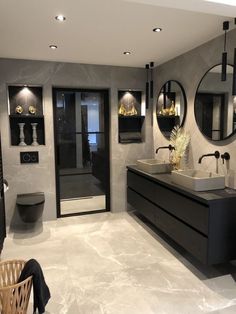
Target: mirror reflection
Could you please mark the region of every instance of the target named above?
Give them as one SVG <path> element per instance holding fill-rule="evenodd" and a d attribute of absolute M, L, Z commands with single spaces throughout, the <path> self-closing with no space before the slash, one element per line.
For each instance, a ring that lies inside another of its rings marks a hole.
<path fill-rule="evenodd" d="M 156 111 L 157 115 L 157 121 L 160 129 L 162 133 L 165 137 L 169 139 L 172 129 L 177 125 L 181 126 L 183 125 L 186 113 L 186 98 L 185 93 L 183 88 L 179 82 L 172 80 L 168 80 L 162 87 L 158 96 Z"/>
<path fill-rule="evenodd" d="M 233 66 L 227 65 L 227 81 L 221 81 L 221 65 L 217 65 L 210 69 L 203 77 L 198 87 L 195 98 L 194 108 L 196 121 L 199 128 L 203 135 L 212 140 L 217 141 L 226 139 L 236 132 L 236 97 L 232 95 L 232 86 Z"/>

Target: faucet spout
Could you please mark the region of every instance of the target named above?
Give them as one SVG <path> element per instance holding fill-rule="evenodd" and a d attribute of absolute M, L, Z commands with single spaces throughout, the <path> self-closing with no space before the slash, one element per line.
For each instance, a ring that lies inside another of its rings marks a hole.
<path fill-rule="evenodd" d="M 220 155 L 219 151 L 215 151 L 214 153 L 205 154 L 200 157 L 198 161 L 199 165 L 204 157 L 213 156 L 217 159 L 221 158 L 220 157 Z"/>
<path fill-rule="evenodd" d="M 158 147 L 156 150 L 156 155 L 160 149 L 169 149 L 171 151 L 175 149 L 174 146 L 173 146 L 169 144 L 170 145 L 166 146 Z"/>

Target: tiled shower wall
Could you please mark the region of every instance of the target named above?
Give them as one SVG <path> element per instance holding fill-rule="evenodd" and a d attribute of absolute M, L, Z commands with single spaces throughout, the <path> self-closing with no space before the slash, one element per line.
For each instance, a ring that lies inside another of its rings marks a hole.
<path fill-rule="evenodd" d="M 151 115 L 151 110 L 148 111 L 145 121 L 145 142 L 134 144 L 118 144 L 118 89 L 132 89 L 145 90 L 145 70 L 138 68 L 103 66 L 23 60 L 0 59 L 0 120 L 3 157 L 4 174 L 9 183 L 10 188 L 6 195 L 6 209 L 7 223 L 18 223 L 19 219 L 15 207 L 16 195 L 22 193 L 34 192 L 41 191 L 45 192 L 46 200 L 43 219 L 48 220 L 56 218 L 56 203 L 54 149 L 53 115 L 52 98 L 52 87 L 97 88 L 108 88 L 110 91 L 110 147 L 111 191 L 111 210 L 114 212 L 126 210 L 126 165 L 134 163 L 137 158 L 147 158 L 152 154 L 153 144 L 152 130 L 150 125 Z M 19 151 L 35 150 L 36 147 L 32 147 L 28 146 L 24 148 L 10 145 L 10 140 L 7 97 L 7 84 L 20 84 L 43 85 L 43 101 L 45 120 L 45 137 L 46 145 L 37 147 L 39 154 L 39 164 L 20 165 Z"/>
<path fill-rule="evenodd" d="M 220 36 L 186 53 L 155 68 L 155 91 L 156 99 L 162 85 L 169 80 L 176 80 L 180 82 L 186 92 L 187 102 L 187 113 L 184 125 L 184 129 L 190 132 L 191 137 L 191 141 L 188 154 L 187 155 L 187 163 L 182 164 L 183 167 L 194 167 L 211 171 L 215 171 L 215 161 L 212 157 L 204 158 L 200 166 L 198 163 L 198 159 L 202 154 L 215 152 L 214 151 L 219 149 L 220 153 L 229 152 L 231 156 L 229 167 L 232 169 L 236 170 L 236 160 L 235 156 L 236 152 L 236 134 L 226 140 L 220 141 L 210 141 L 203 136 L 199 130 L 194 117 L 194 101 L 195 95 L 199 82 L 207 71 L 213 66 L 221 63 L 221 57 L 223 46 L 223 37 Z M 166 145 L 168 142 L 162 134 L 159 129 L 156 118 L 156 105 L 154 102 L 153 113 L 153 123 L 154 145 L 154 150 L 159 146 Z M 233 30 L 228 33 L 227 38 L 228 64 L 233 64 L 233 52 L 236 45 L 236 30 Z M 226 173 L 226 165 L 219 161 L 219 173 Z M 168 152 L 163 150 L 158 153 L 159 157 L 168 158 Z"/>

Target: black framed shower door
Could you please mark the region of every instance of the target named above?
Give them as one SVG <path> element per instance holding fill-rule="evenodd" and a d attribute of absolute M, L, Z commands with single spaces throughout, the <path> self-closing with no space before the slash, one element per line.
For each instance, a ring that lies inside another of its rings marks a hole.
<path fill-rule="evenodd" d="M 93 213 L 110 210 L 110 176 L 109 153 L 109 131 L 110 127 L 109 118 L 109 90 L 99 89 L 83 89 L 61 88 L 53 87 L 53 94 L 54 131 L 55 141 L 55 159 L 56 181 L 57 217 L 81 214 Z M 104 195 L 105 197 L 105 204 L 104 208 L 76 212 L 70 213 L 62 213 L 61 208 L 61 201 L 91 198 L 95 198 Z"/>

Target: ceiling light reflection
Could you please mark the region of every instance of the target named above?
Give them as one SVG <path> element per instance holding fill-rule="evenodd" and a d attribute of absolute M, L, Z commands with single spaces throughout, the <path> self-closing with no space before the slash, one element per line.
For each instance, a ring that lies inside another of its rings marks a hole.
<path fill-rule="evenodd" d="M 204 1 L 210 2 L 222 4 L 233 6 L 236 6 L 236 1 L 234 0 L 206 0 Z"/>

